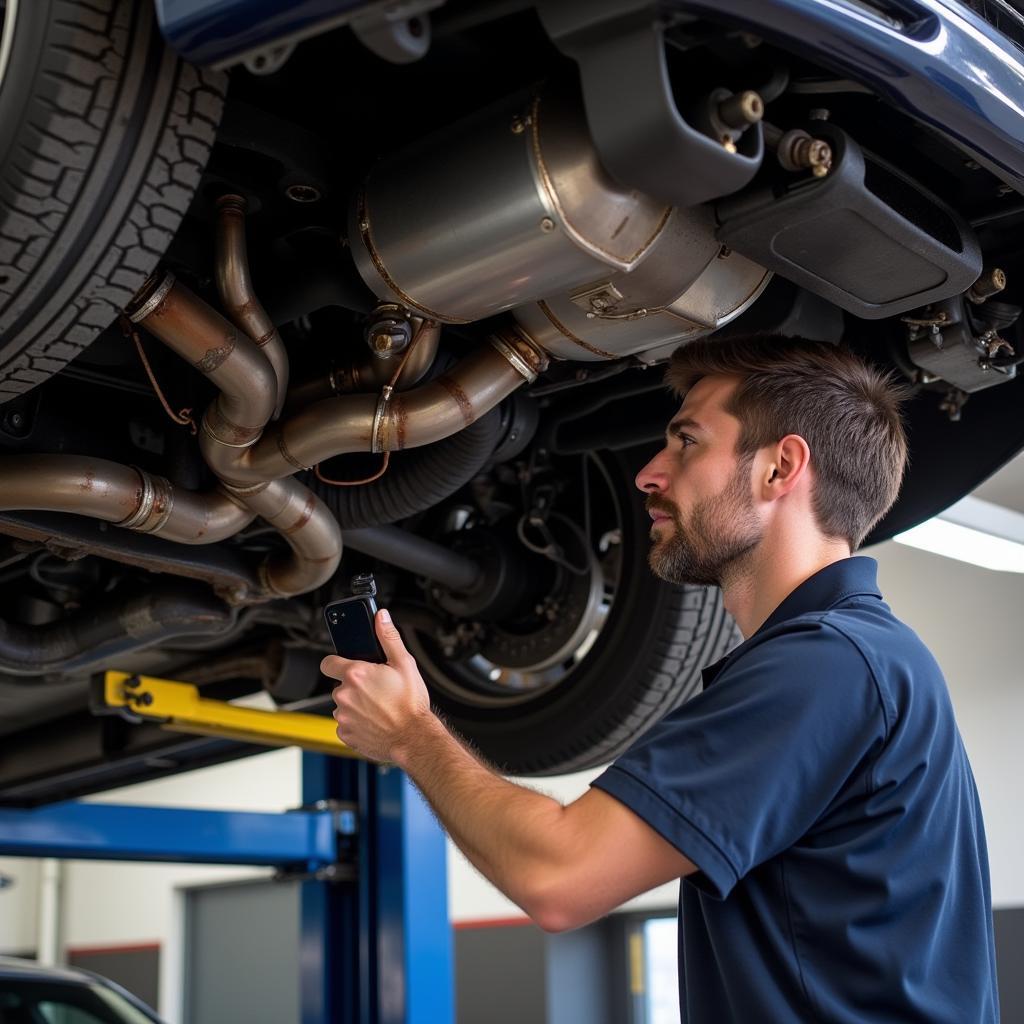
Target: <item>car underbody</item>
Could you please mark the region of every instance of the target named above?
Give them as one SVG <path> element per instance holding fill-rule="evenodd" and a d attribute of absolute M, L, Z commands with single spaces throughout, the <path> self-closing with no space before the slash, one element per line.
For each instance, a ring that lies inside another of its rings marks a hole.
<path fill-rule="evenodd" d="M 602 22 L 582 4 L 450 3 L 404 18 L 342 25 L 290 47 L 265 48 L 224 72 L 177 73 L 176 160 L 140 172 L 132 198 L 114 186 L 131 172 L 127 148 L 109 159 L 101 202 L 146 213 L 136 232 L 150 256 L 126 259 L 65 302 L 59 288 L 75 267 L 104 259 L 90 248 L 112 220 L 85 220 L 44 283 L 20 277 L 19 209 L 57 239 L 81 202 L 51 226 L 45 197 L 30 201 L 47 155 L 44 138 L 30 171 L 10 157 L 6 173 L 20 190 L 0 233 L 8 271 L 0 292 L 0 737 L 0 804 L 54 800 L 252 752 L 242 743 L 180 736 L 91 712 L 95 681 L 106 667 L 187 681 L 224 700 L 265 691 L 282 707 L 324 711 L 330 686 L 316 666 L 330 647 L 321 612 L 357 572 L 372 571 L 448 719 L 503 768 L 538 775 L 602 763 L 696 687 L 699 667 L 736 637 L 716 594 L 655 582 L 645 568 L 646 520 L 631 477 L 660 440 L 676 404 L 660 380 L 670 351 L 696 337 L 761 332 L 822 339 L 854 350 L 909 385 L 910 468 L 899 500 L 867 542 L 890 538 L 962 497 L 1022 449 L 1020 180 L 887 88 L 865 49 L 859 79 L 834 59 L 697 3 L 656 11 L 643 4 Z M 129 56 L 141 47 L 170 62 L 152 17 L 112 0 L 104 27 L 82 18 L 82 40 L 108 35 Z M 645 649 L 637 686 L 616 704 L 607 698 Z M 48 126 L 74 151 L 74 100 L 63 92 L 68 120 Z M 975 5 L 1011 36 L 1021 27 L 1001 5 Z M 946 29 L 973 14 L 946 3 Z M 901 28 L 911 43 L 929 26 Z"/>

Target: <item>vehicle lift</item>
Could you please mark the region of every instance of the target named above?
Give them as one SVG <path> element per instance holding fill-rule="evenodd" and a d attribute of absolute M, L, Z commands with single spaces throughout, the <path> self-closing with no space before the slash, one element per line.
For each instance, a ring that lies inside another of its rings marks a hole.
<path fill-rule="evenodd" d="M 454 1020 L 452 935 L 448 918 L 445 837 L 424 801 L 401 770 L 360 760 L 336 738 L 334 719 L 309 713 L 261 710 L 203 698 L 191 684 L 113 671 L 105 673 L 96 701 L 99 710 L 139 721 L 158 721 L 166 729 L 279 746 L 302 747 L 302 808 L 284 813 L 196 810 L 72 802 L 29 809 L 0 809 L 0 855 L 7 856 L 274 866 L 286 877 L 301 877 L 301 926 L 296 957 L 301 976 L 298 1024 L 451 1024 Z"/>

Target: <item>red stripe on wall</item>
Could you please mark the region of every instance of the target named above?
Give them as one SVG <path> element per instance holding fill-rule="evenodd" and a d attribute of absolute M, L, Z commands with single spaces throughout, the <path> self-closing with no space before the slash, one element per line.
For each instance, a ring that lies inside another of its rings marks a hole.
<path fill-rule="evenodd" d="M 465 920 L 454 923 L 454 930 L 462 930 L 503 927 L 511 927 L 529 925 L 533 923 L 529 917 L 512 917 L 508 918 Z"/>
<path fill-rule="evenodd" d="M 90 946 L 68 947 L 66 951 L 66 956 L 83 956 L 117 954 L 160 950 L 160 942 L 144 943 L 104 946 Z"/>

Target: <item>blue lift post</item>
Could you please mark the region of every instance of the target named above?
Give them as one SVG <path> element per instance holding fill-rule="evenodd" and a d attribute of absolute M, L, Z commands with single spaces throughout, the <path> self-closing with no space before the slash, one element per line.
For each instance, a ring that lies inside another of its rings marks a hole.
<path fill-rule="evenodd" d="M 356 887 L 314 880 L 303 882 L 300 954 L 303 1001 L 301 1024 L 342 1021 L 363 1024 L 454 1024 L 453 944 L 447 909 L 446 840 L 422 798 L 402 772 L 360 761 L 307 754 L 303 755 L 303 804 L 355 803 L 359 809 L 359 857 Z"/>
<path fill-rule="evenodd" d="M 452 936 L 447 912 L 446 839 L 405 774 L 361 761 L 307 754 L 303 758 L 303 810 L 289 813 L 234 812 L 77 803 L 56 804 L 28 810 L 0 809 L 0 856 L 261 865 L 282 867 L 303 873 L 298 959 L 302 992 L 301 1024 L 454 1024 Z M 349 847 L 355 856 L 355 878 L 337 869 L 340 852 Z"/>

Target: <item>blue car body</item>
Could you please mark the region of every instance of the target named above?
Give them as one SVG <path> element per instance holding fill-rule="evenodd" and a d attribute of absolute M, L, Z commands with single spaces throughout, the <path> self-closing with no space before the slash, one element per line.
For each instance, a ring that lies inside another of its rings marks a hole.
<path fill-rule="evenodd" d="M 916 119 L 942 133 L 1016 190 L 1024 190 L 1024 52 L 971 9 L 955 0 L 886 0 L 870 3 L 853 0 L 679 0 L 672 8 L 743 29 L 816 61 L 868 87 Z M 348 20 L 368 5 L 360 0 L 155 0 L 161 29 L 171 46 L 192 63 L 226 67 L 249 53 L 306 37 Z"/>

